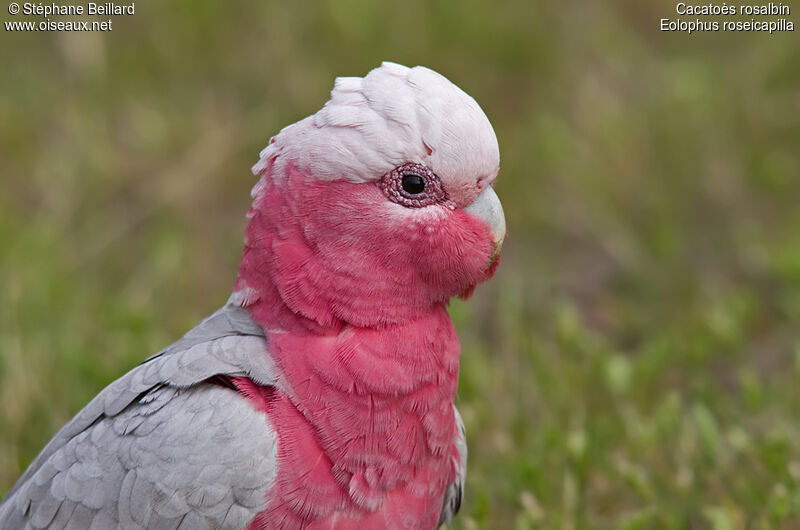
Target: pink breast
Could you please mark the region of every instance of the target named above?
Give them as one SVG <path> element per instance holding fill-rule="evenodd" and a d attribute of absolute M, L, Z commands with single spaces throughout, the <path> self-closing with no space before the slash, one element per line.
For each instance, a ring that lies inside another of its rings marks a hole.
<path fill-rule="evenodd" d="M 236 385 L 260 410 L 264 410 L 278 435 L 278 477 L 266 500 L 266 509 L 256 517 L 250 528 L 260 529 L 289 528 L 436 528 L 446 486 L 454 479 L 458 454 L 453 444 L 456 432 L 452 403 L 458 378 L 458 341 L 444 307 L 438 307 L 428 316 L 407 325 L 378 330 L 347 328 L 336 335 L 275 333 L 268 336 L 270 352 L 282 371 L 281 390 L 260 386 L 246 378 L 236 379 Z"/>

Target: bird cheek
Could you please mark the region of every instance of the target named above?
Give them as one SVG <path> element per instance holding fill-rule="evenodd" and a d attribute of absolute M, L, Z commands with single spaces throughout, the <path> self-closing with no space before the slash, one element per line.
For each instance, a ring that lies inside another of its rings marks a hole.
<path fill-rule="evenodd" d="M 435 228 L 432 226 L 420 221 L 413 221 L 403 228 L 404 236 L 411 247 L 411 253 L 426 250 L 435 244 Z"/>
<path fill-rule="evenodd" d="M 463 292 L 486 278 L 486 264 L 491 251 L 490 238 L 483 234 L 484 230 L 472 230 L 467 226 L 462 226 L 455 217 L 444 222 L 423 226 L 417 235 L 418 241 L 409 256 L 415 263 L 424 282 L 432 288 L 440 299 L 447 298 Z"/>

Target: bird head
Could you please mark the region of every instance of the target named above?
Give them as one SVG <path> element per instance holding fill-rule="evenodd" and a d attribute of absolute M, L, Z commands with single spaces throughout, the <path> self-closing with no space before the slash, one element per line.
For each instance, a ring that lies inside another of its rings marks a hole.
<path fill-rule="evenodd" d="M 499 151 L 493 127 L 475 100 L 438 73 L 423 67 L 410 68 L 386 62 L 363 77 L 337 78 L 329 101 L 315 114 L 283 129 L 271 139 L 252 171 L 261 177 L 254 189 L 243 256 L 236 288 L 243 304 L 263 313 L 261 320 L 276 321 L 275 303 L 325 328 L 338 323 L 374 327 L 406 322 L 457 295 L 465 295 L 495 272 L 506 230 L 502 206 L 492 187 L 499 169 Z"/>

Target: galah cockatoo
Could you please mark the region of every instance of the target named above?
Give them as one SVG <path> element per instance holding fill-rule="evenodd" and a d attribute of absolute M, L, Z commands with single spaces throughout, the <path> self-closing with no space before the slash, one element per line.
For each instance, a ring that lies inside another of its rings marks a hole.
<path fill-rule="evenodd" d="M 287 127 L 270 140 L 252 171 L 261 177 L 253 191 L 243 255 L 233 293 L 226 305 L 170 346 L 112 383 L 61 429 L 28 468 L 0 505 L 0 528 L 133 528 L 368 529 L 432 529 L 450 521 L 460 504 L 466 468 L 465 428 L 454 405 L 461 347 L 445 306 L 453 295 L 465 296 L 494 273 L 506 230 L 502 207 L 492 187 L 499 168 L 498 144 L 489 120 L 475 101 L 441 75 L 426 68 L 385 63 L 364 77 L 337 78 L 329 100 L 319 112 Z"/>

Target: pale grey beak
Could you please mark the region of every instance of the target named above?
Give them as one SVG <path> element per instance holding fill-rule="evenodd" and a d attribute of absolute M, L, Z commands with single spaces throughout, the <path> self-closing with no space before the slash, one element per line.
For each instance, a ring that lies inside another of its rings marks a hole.
<path fill-rule="evenodd" d="M 464 208 L 465 211 L 474 216 L 487 222 L 492 233 L 494 244 L 493 251 L 490 260 L 490 266 L 493 264 L 499 254 L 501 248 L 507 232 L 504 214 L 501 202 L 492 187 L 488 187 L 477 196 L 475 200 Z"/>

